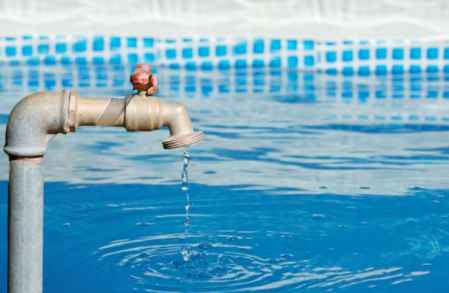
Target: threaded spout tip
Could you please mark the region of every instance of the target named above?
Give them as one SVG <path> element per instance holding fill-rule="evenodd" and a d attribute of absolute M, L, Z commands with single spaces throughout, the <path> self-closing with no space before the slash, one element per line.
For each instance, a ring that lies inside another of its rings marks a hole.
<path fill-rule="evenodd" d="M 174 149 L 178 148 L 187 147 L 193 144 L 200 142 L 203 138 L 203 132 L 199 131 L 198 132 L 194 132 L 186 134 L 177 135 L 171 136 L 166 139 L 162 142 L 164 149 Z"/>

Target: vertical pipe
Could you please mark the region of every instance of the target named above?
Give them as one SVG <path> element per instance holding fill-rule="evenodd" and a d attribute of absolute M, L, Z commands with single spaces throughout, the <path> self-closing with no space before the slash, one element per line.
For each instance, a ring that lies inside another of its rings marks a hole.
<path fill-rule="evenodd" d="M 42 293 L 43 261 L 43 192 L 42 157 L 34 158 L 10 158 L 9 197 L 9 224 L 8 263 L 8 293 Z"/>

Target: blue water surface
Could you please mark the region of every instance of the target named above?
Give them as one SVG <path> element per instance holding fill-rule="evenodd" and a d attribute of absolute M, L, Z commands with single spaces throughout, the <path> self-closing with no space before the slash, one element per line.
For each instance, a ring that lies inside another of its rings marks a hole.
<path fill-rule="evenodd" d="M 206 133 L 205 141 L 189 150 L 192 160 L 190 168 L 191 224 L 186 231 L 184 210 L 185 196 L 180 187 L 182 151 L 163 151 L 160 144 L 168 132 L 133 133 L 111 128 L 85 128 L 67 136 L 58 136 L 52 141 L 45 159 L 45 272 L 44 289 L 46 293 L 111 292 L 448 292 L 449 280 L 449 104 L 444 92 L 449 88 L 444 74 L 365 76 L 344 76 L 270 70 L 215 72 L 173 70 L 158 68 L 161 98 L 186 103 L 195 126 Z M 16 76 L 11 68 L 0 67 L 0 119 L 2 138 L 10 109 L 23 95 L 38 90 L 56 90 L 65 87 L 57 82 L 46 82 L 41 74 Z M 126 77 L 102 77 L 91 83 L 96 71 L 89 67 L 74 77 L 70 68 L 54 68 L 44 72 L 53 76 L 68 74 L 67 80 L 84 96 L 124 96 L 130 92 Z M 7 207 L 7 159 L 3 155 L 0 170 L 0 292 L 6 291 Z M 187 247 L 191 250 L 190 260 L 184 260 L 180 251 Z M 84 77 L 86 86 L 79 86 Z"/>

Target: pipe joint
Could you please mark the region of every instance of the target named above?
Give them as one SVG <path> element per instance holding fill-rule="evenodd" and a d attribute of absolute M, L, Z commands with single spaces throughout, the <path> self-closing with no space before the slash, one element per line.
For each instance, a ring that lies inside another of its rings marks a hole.
<path fill-rule="evenodd" d="M 161 115 L 161 103 L 158 99 L 154 98 L 150 98 L 145 96 L 139 95 L 129 96 L 126 100 L 125 117 L 125 128 L 129 131 L 150 131 L 162 128 L 163 123 Z"/>
<path fill-rule="evenodd" d="M 30 95 L 21 100 L 13 109 L 9 117 L 6 133 L 5 152 L 12 157 L 38 157 L 44 155 L 49 141 L 53 136 L 59 133 L 67 133 L 73 131 L 74 127 L 70 121 L 70 90 L 61 92 L 48 93 L 40 92 Z"/>

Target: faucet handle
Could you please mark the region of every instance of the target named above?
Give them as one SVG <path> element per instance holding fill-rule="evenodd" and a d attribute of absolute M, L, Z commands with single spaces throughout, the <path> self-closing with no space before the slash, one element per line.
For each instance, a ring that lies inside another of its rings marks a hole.
<path fill-rule="evenodd" d="M 151 65 L 142 63 L 141 64 L 137 64 L 135 68 L 130 77 L 130 81 L 133 85 L 133 89 L 138 91 L 139 93 L 143 93 L 148 96 L 152 96 L 156 93 L 158 89 L 157 87 L 158 81 L 156 76 L 152 74 Z"/>

